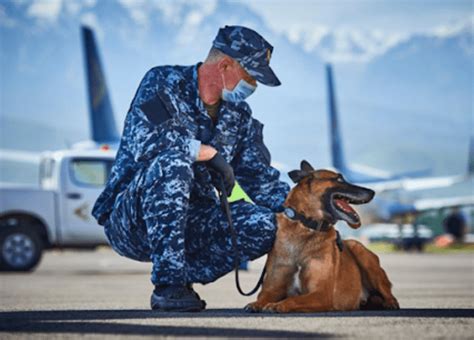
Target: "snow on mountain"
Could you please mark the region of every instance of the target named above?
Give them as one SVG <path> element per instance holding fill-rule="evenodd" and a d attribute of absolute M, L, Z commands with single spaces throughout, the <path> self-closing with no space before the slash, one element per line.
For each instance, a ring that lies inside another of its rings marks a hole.
<path fill-rule="evenodd" d="M 317 27 L 290 31 L 287 35 L 290 40 L 303 46 L 306 52 L 311 53 L 321 58 L 326 61 L 336 63 L 368 62 L 374 57 L 382 54 L 405 38 L 402 34 L 385 32 L 375 29 L 371 31 L 367 31 L 345 28 L 336 29 L 332 31 L 325 27 Z"/>
<path fill-rule="evenodd" d="M 345 27 L 339 27 L 331 29 L 325 26 L 304 26 L 298 25 L 285 31 L 286 35 L 291 42 L 296 43 L 302 46 L 306 52 L 311 53 L 319 57 L 328 62 L 337 63 L 368 63 L 378 57 L 382 57 L 389 50 L 415 37 L 425 37 L 445 39 L 465 33 L 472 35 L 474 24 L 474 16 L 470 16 L 468 20 L 438 26 L 426 32 L 415 34 L 410 34 L 392 31 L 390 32 L 375 28 L 371 30 Z M 472 41 L 466 40 L 464 46 L 466 53 L 474 49 Z"/>

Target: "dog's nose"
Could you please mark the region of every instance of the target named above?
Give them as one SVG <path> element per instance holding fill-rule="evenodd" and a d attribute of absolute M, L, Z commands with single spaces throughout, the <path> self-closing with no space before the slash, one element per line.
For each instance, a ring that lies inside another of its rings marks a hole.
<path fill-rule="evenodd" d="M 367 201 L 371 201 L 375 195 L 375 191 L 370 189 L 366 189 L 367 191 Z"/>

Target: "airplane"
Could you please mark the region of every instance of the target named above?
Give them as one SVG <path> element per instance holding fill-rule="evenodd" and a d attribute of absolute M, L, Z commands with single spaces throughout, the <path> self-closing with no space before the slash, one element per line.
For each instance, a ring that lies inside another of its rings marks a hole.
<path fill-rule="evenodd" d="M 362 165 L 349 165 L 344 156 L 337 106 L 333 73 L 331 64 L 326 64 L 326 78 L 328 93 L 328 110 L 330 126 L 330 143 L 333 168 L 339 172 L 350 182 L 369 187 L 376 192 L 375 198 L 368 204 L 356 207 L 365 223 L 390 222 L 400 223 L 408 218 L 413 220 L 413 216 L 426 211 L 452 207 L 474 206 L 474 195 L 444 198 L 421 198 L 409 197 L 411 193 L 420 192 L 431 189 L 450 187 L 455 184 L 472 180 L 474 172 L 474 139 L 471 138 L 469 152 L 467 173 L 458 175 L 438 177 L 424 176 L 429 170 L 421 170 L 398 174 L 392 174 L 382 170 L 372 168 Z"/>
<path fill-rule="evenodd" d="M 105 77 L 101 63 L 95 38 L 92 29 L 86 26 L 81 26 L 81 33 L 84 56 L 86 84 L 88 95 L 89 117 L 91 138 L 73 144 L 70 148 L 77 150 L 92 150 L 96 149 L 113 150 L 117 150 L 120 142 L 120 135 L 117 129 Z M 0 149 L 0 160 L 5 160 L 24 163 L 39 163 L 41 152 L 5 149 Z"/>

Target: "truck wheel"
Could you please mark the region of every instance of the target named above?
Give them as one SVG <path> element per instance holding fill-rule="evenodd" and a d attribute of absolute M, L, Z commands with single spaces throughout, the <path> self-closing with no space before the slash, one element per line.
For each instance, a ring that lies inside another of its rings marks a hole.
<path fill-rule="evenodd" d="M 38 264 L 42 256 L 43 247 L 43 243 L 35 231 L 25 227 L 13 227 L 0 230 L 0 270 L 5 271 L 30 271 Z"/>

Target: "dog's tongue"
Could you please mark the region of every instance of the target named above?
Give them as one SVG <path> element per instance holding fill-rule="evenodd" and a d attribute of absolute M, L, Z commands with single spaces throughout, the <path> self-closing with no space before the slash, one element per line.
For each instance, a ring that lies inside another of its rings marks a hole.
<path fill-rule="evenodd" d="M 335 199 L 335 201 L 339 208 L 340 208 L 344 211 L 348 213 L 355 213 L 354 209 L 352 209 L 352 208 L 345 200 L 341 199 Z"/>

